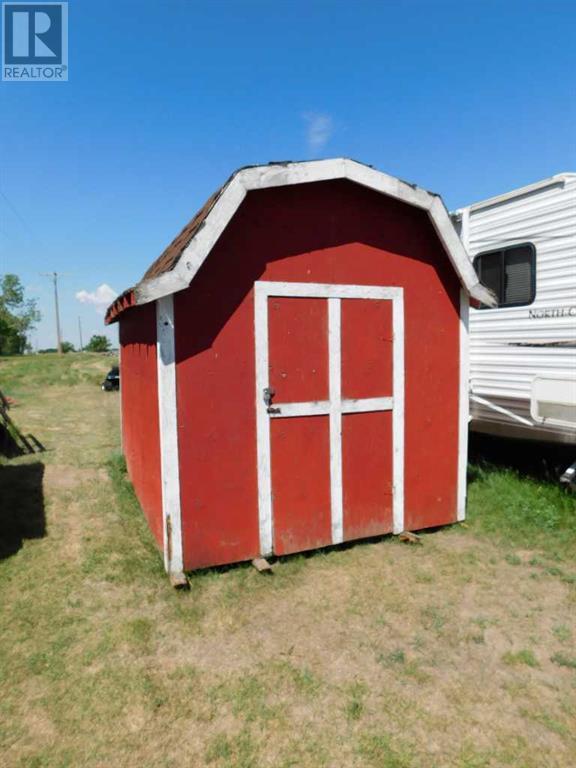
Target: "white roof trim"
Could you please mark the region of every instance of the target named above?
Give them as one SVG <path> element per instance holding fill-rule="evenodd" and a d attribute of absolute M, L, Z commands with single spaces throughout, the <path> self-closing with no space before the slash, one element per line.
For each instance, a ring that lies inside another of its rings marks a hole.
<path fill-rule="evenodd" d="M 238 171 L 224 188 L 205 220 L 204 225 L 196 234 L 182 253 L 173 269 L 157 277 L 142 281 L 135 288 L 136 304 L 143 304 L 187 288 L 249 191 L 296 184 L 338 179 L 346 179 L 427 211 L 432 223 L 463 286 L 473 298 L 490 305 L 496 304 L 492 294 L 480 284 L 471 262 L 454 228 L 447 211 L 439 197 L 356 161 L 341 158 L 337 159 L 249 167 Z"/>

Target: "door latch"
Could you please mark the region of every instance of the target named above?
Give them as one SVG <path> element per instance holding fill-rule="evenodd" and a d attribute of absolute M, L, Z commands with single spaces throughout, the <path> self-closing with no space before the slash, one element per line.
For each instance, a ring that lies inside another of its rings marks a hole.
<path fill-rule="evenodd" d="M 275 394 L 275 389 L 267 387 L 263 391 L 263 399 L 266 406 L 266 409 L 269 414 L 280 413 L 280 408 L 274 408 L 272 405 L 272 400 Z"/>

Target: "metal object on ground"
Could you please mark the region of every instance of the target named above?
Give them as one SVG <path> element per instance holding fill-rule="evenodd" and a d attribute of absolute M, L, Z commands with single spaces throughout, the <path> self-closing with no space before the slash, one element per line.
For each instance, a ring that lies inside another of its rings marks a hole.
<path fill-rule="evenodd" d="M 565 484 L 569 486 L 576 485 L 576 460 L 571 466 L 567 468 L 560 478 L 560 482 Z"/>

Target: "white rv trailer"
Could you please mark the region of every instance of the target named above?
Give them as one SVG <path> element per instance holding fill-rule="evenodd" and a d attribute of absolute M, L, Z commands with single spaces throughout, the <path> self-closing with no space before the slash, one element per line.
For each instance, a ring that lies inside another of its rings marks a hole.
<path fill-rule="evenodd" d="M 499 305 L 494 308 L 470 308 L 470 409 L 472 430 L 501 436 L 576 444 L 576 173 L 562 173 L 528 186 L 461 208 L 452 215 L 454 223 L 483 283 L 497 294 Z"/>

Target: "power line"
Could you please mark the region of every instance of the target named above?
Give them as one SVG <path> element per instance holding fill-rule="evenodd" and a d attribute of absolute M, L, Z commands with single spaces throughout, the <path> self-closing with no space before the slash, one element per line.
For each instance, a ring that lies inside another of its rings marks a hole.
<path fill-rule="evenodd" d="M 4 200 L 15 217 L 20 223 L 24 229 L 33 240 L 39 241 L 35 234 L 24 218 L 15 206 L 0 187 L 0 195 Z"/>

